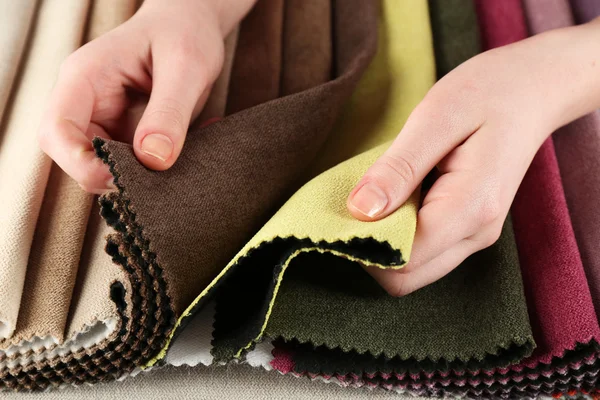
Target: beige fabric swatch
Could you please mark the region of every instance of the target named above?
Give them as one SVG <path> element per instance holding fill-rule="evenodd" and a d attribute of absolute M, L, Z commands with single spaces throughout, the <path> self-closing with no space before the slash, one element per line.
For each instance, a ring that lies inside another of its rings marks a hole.
<path fill-rule="evenodd" d="M 18 1 L 10 0 L 0 0 L 0 124 L 10 95 L 13 84 L 27 40 L 37 0 L 22 0 Z"/>
<path fill-rule="evenodd" d="M 88 2 L 83 0 L 41 0 L 27 54 L 23 61 L 23 70 L 19 81 L 13 88 L 15 92 L 10 113 L 5 114 L 0 152 L 0 255 L 0 338 L 10 337 L 15 329 L 31 244 L 51 165 L 50 159 L 44 155 L 37 145 L 37 131 L 50 92 L 62 61 L 80 45 L 87 12 Z"/>
<path fill-rule="evenodd" d="M 224 62 L 221 73 L 213 85 L 210 95 L 203 109 L 198 118 L 200 121 L 204 121 L 214 118 L 219 118 L 225 115 L 227 96 L 229 89 L 229 85 L 235 52 L 237 46 L 237 42 L 239 30 L 239 24 L 227 37 L 225 40 L 225 53 Z"/>

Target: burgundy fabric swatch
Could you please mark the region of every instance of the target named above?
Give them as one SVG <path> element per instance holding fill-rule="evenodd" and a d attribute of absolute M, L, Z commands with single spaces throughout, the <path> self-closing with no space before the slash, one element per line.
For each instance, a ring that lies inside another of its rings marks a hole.
<path fill-rule="evenodd" d="M 600 111 L 595 111 L 561 128 L 553 135 L 560 169 L 564 184 L 565 194 L 580 251 L 597 314 L 600 313 L 600 244 L 600 209 L 598 202 L 600 195 Z M 600 16 L 600 1 L 594 0 L 571 0 L 573 13 L 580 24 Z"/>
<path fill-rule="evenodd" d="M 521 0 L 505 0 L 499 1 L 475 0 L 476 8 L 482 35 L 482 45 L 487 49 L 498 47 L 509 44 L 527 37 L 527 30 L 522 9 Z"/>
<path fill-rule="evenodd" d="M 597 17 L 600 16 L 600 1 L 596 0 L 570 0 L 573 12 L 577 23 L 584 23 L 588 22 Z"/>
<path fill-rule="evenodd" d="M 564 191 L 584 269 L 597 314 L 600 309 L 600 252 L 598 244 L 600 240 L 600 211 L 597 206 L 597 200 L 600 196 L 600 116 L 597 111 L 563 127 L 553 134 L 559 168 L 564 184 Z M 551 0 L 543 3 L 533 0 L 526 0 L 525 4 L 532 34 L 536 34 L 549 30 L 573 25 L 573 17 L 567 0 Z M 592 6 L 587 7 L 589 17 L 593 19 Z M 588 2 L 576 2 L 581 6 L 585 6 Z M 600 13 L 600 7 L 595 10 Z"/>

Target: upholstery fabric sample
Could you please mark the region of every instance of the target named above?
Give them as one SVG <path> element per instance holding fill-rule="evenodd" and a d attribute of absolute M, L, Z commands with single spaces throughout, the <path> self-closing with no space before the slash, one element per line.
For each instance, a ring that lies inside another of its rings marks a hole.
<path fill-rule="evenodd" d="M 463 62 L 478 54 L 481 49 L 481 41 L 474 1 L 470 0 L 429 0 L 429 6 L 432 32 L 434 40 L 435 55 L 438 78 L 442 77 Z"/>
<path fill-rule="evenodd" d="M 7 0 L 0 2 L 0 114 L 0 124 L 2 119 L 21 60 L 22 55 L 25 49 L 32 20 L 37 3 L 37 0 L 26 0 L 17 2 Z"/>
<path fill-rule="evenodd" d="M 588 22 L 597 17 L 600 16 L 600 2 L 593 0 L 570 0 L 570 4 L 577 23 L 583 23 Z"/>
<path fill-rule="evenodd" d="M 0 232 L 0 291 L 3 295 L 0 299 L 0 337 L 11 337 L 16 325 L 31 245 L 51 165 L 50 159 L 44 155 L 37 145 L 37 128 L 48 96 L 62 60 L 80 45 L 88 6 L 88 1 L 73 0 L 59 1 L 45 0 L 40 2 L 40 6 L 34 23 L 35 27 L 24 60 L 19 82 L 12 86 L 15 93 L 10 111 L 4 115 L 0 148 L 0 224 L 3 228 Z M 61 21 L 60 26 L 55 25 L 57 20 Z"/>
<path fill-rule="evenodd" d="M 254 7 L 240 24 L 240 31 L 234 58 L 227 102 L 227 114 L 231 114 L 257 105 L 279 97 L 279 91 L 281 75 L 282 40 L 282 31 L 284 11 L 284 0 L 258 0 Z"/>

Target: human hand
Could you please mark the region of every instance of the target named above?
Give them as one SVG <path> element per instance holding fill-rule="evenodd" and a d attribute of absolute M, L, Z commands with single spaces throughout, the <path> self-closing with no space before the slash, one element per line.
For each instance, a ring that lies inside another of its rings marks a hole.
<path fill-rule="evenodd" d="M 415 109 L 392 145 L 367 172 L 349 195 L 347 208 L 356 219 L 371 221 L 386 217 L 403 204 L 431 170 L 437 166 L 439 177 L 425 196 L 417 218 L 417 229 L 409 263 L 401 270 L 385 270 L 367 266 L 368 271 L 389 294 L 396 296 L 406 295 L 443 277 L 473 253 L 491 245 L 497 240 L 513 199 L 526 171 L 538 149 L 552 131 L 600 106 L 600 80 L 597 66 L 600 30 L 597 22 L 583 26 L 554 31 L 484 53 L 464 63 L 438 82 Z"/>
<path fill-rule="evenodd" d="M 199 114 L 221 69 L 224 56 L 224 38 L 251 7 L 255 0 L 146 0 L 141 8 L 129 21 L 77 50 L 63 63 L 39 132 L 39 145 L 57 164 L 86 190 L 93 193 L 102 193 L 113 188 L 112 177 L 107 168 L 94 154 L 91 139 L 96 136 L 132 143 L 136 156 L 146 167 L 156 170 L 165 170 L 172 166 L 181 152 L 190 121 Z"/>

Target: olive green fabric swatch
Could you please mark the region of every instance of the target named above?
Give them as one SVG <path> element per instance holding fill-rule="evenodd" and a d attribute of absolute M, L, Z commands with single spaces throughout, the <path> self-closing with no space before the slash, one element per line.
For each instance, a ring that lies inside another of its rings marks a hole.
<path fill-rule="evenodd" d="M 528 318 L 512 224 L 507 219 L 499 241 L 492 246 L 471 256 L 449 275 L 434 283 L 405 297 L 395 298 L 388 295 L 355 263 L 328 255 L 312 254 L 295 260 L 283 282 L 265 333 L 270 337 L 281 337 L 324 347 L 311 356 L 295 357 L 296 371 L 319 373 L 403 372 L 410 369 L 417 370 L 477 369 L 507 365 L 531 353 L 534 344 Z M 326 348 L 336 348 L 336 352 L 328 352 Z M 351 351 L 355 354 L 340 354 L 340 350 L 347 353 Z"/>
<path fill-rule="evenodd" d="M 440 78 L 465 61 L 481 52 L 481 42 L 475 7 L 473 0 L 429 0 L 429 4 L 431 27 L 433 36 L 436 62 L 438 77 Z"/>

